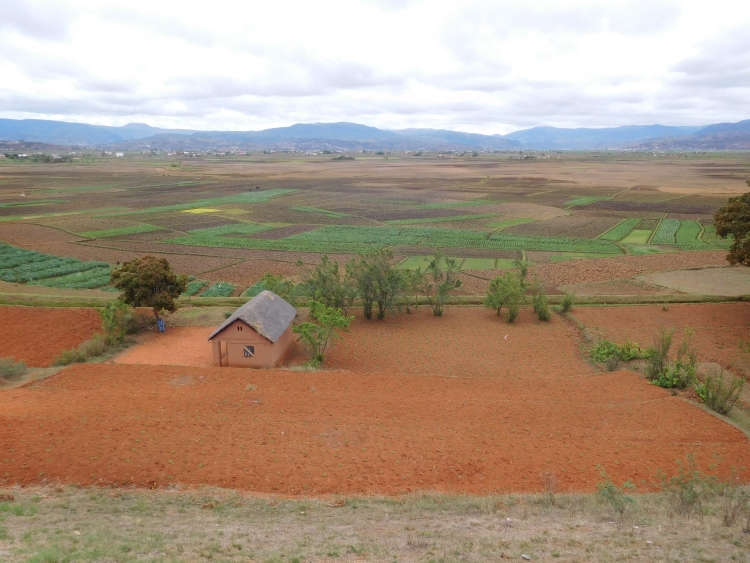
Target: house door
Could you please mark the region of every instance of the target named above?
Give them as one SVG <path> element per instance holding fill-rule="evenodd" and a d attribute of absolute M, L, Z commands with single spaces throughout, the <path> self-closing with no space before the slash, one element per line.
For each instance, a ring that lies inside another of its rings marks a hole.
<path fill-rule="evenodd" d="M 229 367 L 228 360 L 228 347 L 227 342 L 223 341 L 219 341 L 220 361 L 220 367 Z"/>

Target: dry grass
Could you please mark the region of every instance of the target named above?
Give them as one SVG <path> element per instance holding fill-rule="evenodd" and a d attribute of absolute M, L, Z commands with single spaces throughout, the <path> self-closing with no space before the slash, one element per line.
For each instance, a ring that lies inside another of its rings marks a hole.
<path fill-rule="evenodd" d="M 635 505 L 620 519 L 598 495 L 539 495 L 474 497 L 435 495 L 417 495 L 400 498 L 335 498 L 290 500 L 254 497 L 219 489 L 151 491 L 49 487 L 8 491 L 16 500 L 0 504 L 0 559 L 10 562 L 105 561 L 240 561 L 297 562 L 339 559 L 381 561 L 495 561 L 506 558 L 519 560 L 524 553 L 534 560 L 587 561 L 750 561 L 750 535 L 743 533 L 741 518 L 731 526 L 723 526 L 723 510 L 720 500 L 705 504 L 703 518 L 679 516 L 662 494 L 637 495 Z"/>

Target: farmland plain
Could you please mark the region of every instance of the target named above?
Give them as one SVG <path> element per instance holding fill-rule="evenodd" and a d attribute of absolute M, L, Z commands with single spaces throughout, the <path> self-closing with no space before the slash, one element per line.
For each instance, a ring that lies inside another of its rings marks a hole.
<path fill-rule="evenodd" d="M 649 155 L 641 154 L 551 152 L 524 159 L 511 153 L 483 154 L 477 157 L 453 155 L 361 154 L 355 160 L 333 161 L 329 155 L 258 154 L 246 156 L 200 157 L 129 154 L 123 159 L 91 157 L 65 164 L 0 162 L 0 242 L 58 257 L 113 264 L 147 253 L 167 257 L 177 270 L 207 282 L 230 282 L 237 296 L 268 272 L 294 277 L 297 263 L 314 264 L 326 253 L 342 263 L 358 253 L 389 247 L 407 267 L 424 263 L 424 258 L 436 249 L 461 260 L 466 293 L 480 293 L 493 270 L 506 268 L 517 258 L 538 266 L 572 259 L 586 261 L 649 255 L 664 256 L 665 269 L 674 269 L 669 255 L 676 252 L 724 253 L 729 242 L 716 237 L 711 216 L 731 196 L 744 192 L 750 171 L 750 160 L 742 153 Z M 105 280 L 103 268 L 87 277 L 76 271 L 71 278 L 48 282 L 63 287 L 94 288 Z M 10 277 L 28 272 L 7 272 Z M 704 265 L 717 265 L 712 257 Z"/>

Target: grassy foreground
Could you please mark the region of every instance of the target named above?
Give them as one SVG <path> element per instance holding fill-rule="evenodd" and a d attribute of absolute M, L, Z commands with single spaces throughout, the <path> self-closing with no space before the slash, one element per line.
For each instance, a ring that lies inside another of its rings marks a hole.
<path fill-rule="evenodd" d="M 53 563 L 73 561 L 160 562 L 203 561 L 258 561 L 300 563 L 306 561 L 349 559 L 380 561 L 495 561 L 506 558 L 521 560 L 524 554 L 536 561 L 750 561 L 750 534 L 743 532 L 743 518 L 728 526 L 723 525 L 721 501 L 706 502 L 700 515 L 683 516 L 664 494 L 634 495 L 635 503 L 620 518 L 600 495 L 515 495 L 482 497 L 415 495 L 397 499 L 377 498 L 339 498 L 296 500 L 255 497 L 220 489 L 150 491 L 61 487 L 0 490 L 0 561 Z"/>

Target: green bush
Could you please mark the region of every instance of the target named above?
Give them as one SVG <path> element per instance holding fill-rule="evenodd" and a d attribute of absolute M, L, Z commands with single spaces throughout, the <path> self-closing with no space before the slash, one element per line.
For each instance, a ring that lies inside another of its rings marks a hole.
<path fill-rule="evenodd" d="M 21 378 L 26 373 L 27 367 L 23 361 L 16 362 L 11 358 L 0 358 L 0 377 L 9 381 L 13 381 Z"/>
<path fill-rule="evenodd" d="M 597 494 L 610 505 L 618 516 L 622 518 L 629 507 L 635 505 L 635 498 L 625 493 L 626 491 L 635 490 L 636 486 L 632 482 L 628 480 L 620 487 L 617 486 L 603 468 L 599 467 L 600 475 L 605 479 L 597 484 Z"/>
<path fill-rule="evenodd" d="M 730 376 L 728 383 L 719 370 L 707 375 L 704 381 L 696 386 L 696 392 L 708 407 L 720 414 L 725 415 L 729 413 L 739 398 L 745 383 L 744 379 L 738 377 Z"/>
<path fill-rule="evenodd" d="M 104 309 L 100 310 L 105 341 L 109 344 L 124 343 L 130 325 L 134 315 L 134 310 L 128 305 L 120 301 L 116 301 L 108 304 Z"/>
<path fill-rule="evenodd" d="M 683 340 L 677 352 L 676 360 L 670 364 L 668 360 L 668 352 L 672 342 L 672 331 L 662 330 L 655 340 L 654 352 L 647 365 L 647 375 L 653 384 L 668 389 L 685 389 L 696 382 L 697 362 L 697 352 L 690 347 L 693 331 L 688 327 L 685 331 Z"/>
<path fill-rule="evenodd" d="M 560 313 L 565 313 L 569 312 L 572 308 L 574 304 L 576 296 L 573 292 L 573 294 L 565 293 L 559 308 Z"/>
<path fill-rule="evenodd" d="M 235 289 L 233 285 L 227 282 L 221 281 L 213 284 L 205 291 L 199 296 L 204 297 L 226 297 L 230 296 Z"/>
<path fill-rule="evenodd" d="M 96 334 L 91 339 L 84 342 L 77 348 L 65 351 L 60 354 L 55 361 L 54 364 L 58 366 L 63 366 L 78 363 L 83 363 L 91 359 L 103 356 L 109 352 L 120 348 L 107 342 L 106 339 L 102 334 Z"/>
<path fill-rule="evenodd" d="M 659 333 L 654 339 L 653 352 L 649 358 L 646 367 L 646 375 L 649 380 L 654 381 L 660 378 L 661 374 L 667 369 L 668 363 L 668 354 L 672 344 L 674 330 L 662 328 Z"/>
<path fill-rule="evenodd" d="M 601 339 L 594 348 L 589 351 L 590 357 L 594 360 L 601 363 L 605 363 L 609 360 L 626 361 L 648 358 L 652 352 L 651 349 L 646 350 L 642 350 L 637 344 L 627 340 L 622 346 L 606 339 Z"/>
<path fill-rule="evenodd" d="M 677 474 L 668 478 L 661 472 L 657 475 L 665 492 L 672 502 L 677 512 L 688 517 L 693 514 L 703 517 L 703 504 L 716 495 L 719 490 L 719 482 L 715 477 L 703 474 L 699 469 L 694 454 L 687 454 L 687 462 L 683 464 L 682 460 L 676 460 L 680 467 Z"/>
<path fill-rule="evenodd" d="M 532 303 L 535 314 L 540 321 L 549 321 L 551 317 L 551 312 L 544 284 L 540 280 L 535 279 L 532 286 L 533 288 L 533 292 Z"/>

